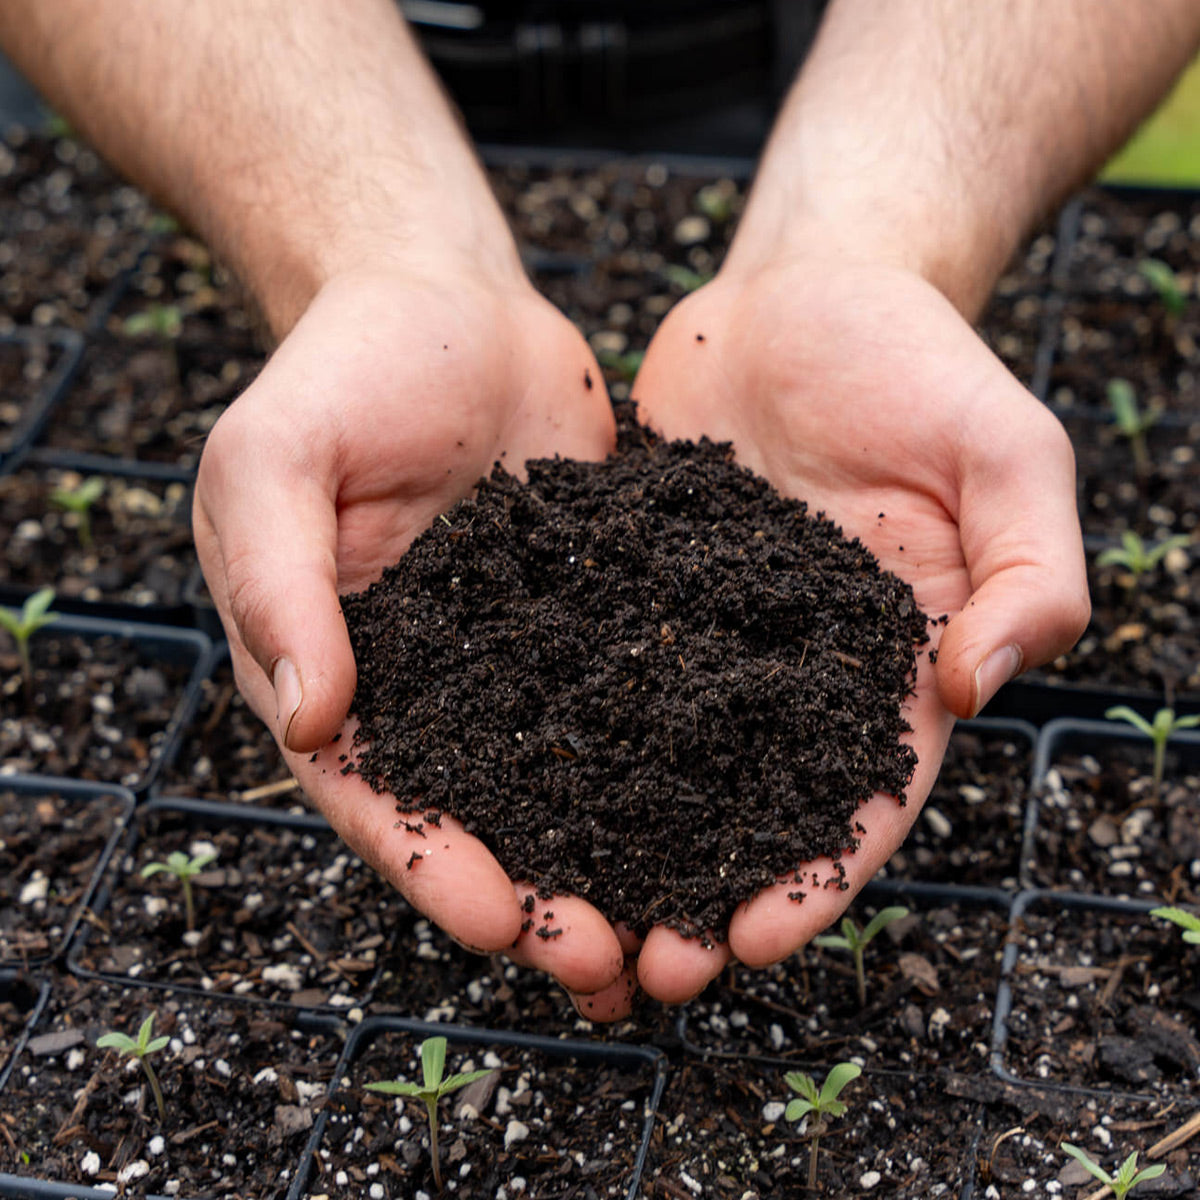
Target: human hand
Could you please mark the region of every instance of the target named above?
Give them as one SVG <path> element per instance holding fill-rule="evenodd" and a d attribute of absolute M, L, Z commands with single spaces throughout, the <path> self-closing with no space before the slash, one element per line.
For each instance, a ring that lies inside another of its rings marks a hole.
<path fill-rule="evenodd" d="M 1087 623 L 1089 609 L 1084 560 L 1075 506 L 1073 454 L 1057 420 L 1013 379 L 944 296 L 911 270 L 818 255 L 786 257 L 752 271 L 730 267 L 671 311 L 652 343 L 634 386 L 640 417 L 668 436 L 730 440 L 740 461 L 861 539 L 884 566 L 909 582 L 928 616 L 950 615 L 947 627 L 931 627 L 937 666 L 922 654 L 906 715 L 919 762 L 903 808 L 892 797 L 876 795 L 863 804 L 857 817 L 866 830 L 856 850 L 842 859 L 849 889 L 809 885 L 802 903 L 787 899 L 792 880 L 756 896 L 732 917 L 727 944 L 707 950 L 662 927 L 650 931 L 637 960 L 637 982 L 663 1001 L 682 1001 L 698 991 L 732 956 L 754 967 L 784 958 L 831 924 L 902 842 L 935 781 L 954 718 L 973 716 L 1007 679 L 1070 648 Z M 834 874 L 828 861 L 813 864 L 823 880 Z"/>
<path fill-rule="evenodd" d="M 608 922 L 581 900 L 554 901 L 564 935 L 551 941 L 521 934 L 521 902 L 530 889 L 509 880 L 480 842 L 446 818 L 435 840 L 396 827 L 395 798 L 374 793 L 357 775 L 342 775 L 338 752 L 350 744 L 354 726 L 345 723 L 357 676 L 337 594 L 362 589 L 400 556 L 414 537 L 502 459 L 516 472 L 528 458 L 559 454 L 581 458 L 601 457 L 612 445 L 612 418 L 600 370 L 581 336 L 517 274 L 502 281 L 453 265 L 432 278 L 384 270 L 336 278 L 321 289 L 252 386 L 219 419 L 204 450 L 196 490 L 194 521 L 198 553 L 230 642 L 237 682 L 253 708 L 274 732 L 301 786 L 347 843 L 438 925 L 471 948 L 504 953 L 556 975 L 569 989 L 588 992 L 608 984 L 622 967 L 622 950 Z M 420 870 L 408 869 L 415 850 Z"/>

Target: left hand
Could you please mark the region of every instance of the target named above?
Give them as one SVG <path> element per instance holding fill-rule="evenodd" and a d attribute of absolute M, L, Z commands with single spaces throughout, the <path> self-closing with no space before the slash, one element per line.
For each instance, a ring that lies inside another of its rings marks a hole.
<path fill-rule="evenodd" d="M 1084 559 L 1075 505 L 1073 452 L 1061 424 L 1011 376 L 942 294 L 915 273 L 895 266 L 817 257 L 788 259 L 749 275 L 727 270 L 669 313 L 647 354 L 634 386 L 640 418 L 670 438 L 730 440 L 740 461 L 862 540 L 882 564 L 912 584 L 919 605 L 932 618 L 948 613 L 949 625 L 930 627 L 937 665 L 920 656 L 915 691 L 905 710 L 919 762 L 903 807 L 881 793 L 865 801 L 857 817 L 866 830 L 856 850 L 842 858 L 849 890 L 810 886 L 802 904 L 786 898 L 797 886 L 790 880 L 756 896 L 733 915 L 727 943 L 708 951 L 662 926 L 650 931 L 636 961 L 636 980 L 648 994 L 675 1003 L 697 993 L 733 957 L 757 967 L 783 959 L 831 924 L 902 842 L 934 783 L 955 718 L 972 716 L 1019 670 L 1045 662 L 1070 648 L 1087 624 L 1089 608 Z M 805 868 L 828 878 L 833 868 L 827 860 Z"/>

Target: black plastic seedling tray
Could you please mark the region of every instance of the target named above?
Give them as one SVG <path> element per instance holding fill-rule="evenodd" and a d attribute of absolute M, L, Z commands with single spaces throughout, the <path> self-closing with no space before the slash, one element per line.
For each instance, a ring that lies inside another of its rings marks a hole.
<path fill-rule="evenodd" d="M 20 460 L 39 433 L 52 409 L 69 387 L 81 360 L 85 344 L 83 337 L 71 330 L 58 328 L 38 329 L 19 327 L 9 330 L 0 330 L 0 344 L 27 346 L 38 344 L 52 346 L 56 352 L 53 365 L 24 406 L 19 418 L 0 436 L 0 471 L 7 469 Z"/>
<path fill-rule="evenodd" d="M 336 1012 L 363 1008 L 369 1001 L 384 964 L 396 906 L 402 903 L 382 881 L 343 846 L 322 816 L 171 797 L 142 803 L 123 843 L 111 861 L 93 907 L 96 920 L 80 931 L 68 953 L 68 970 L 81 977 L 295 1009 Z M 149 862 L 163 862 L 170 852 L 198 853 L 199 843 L 218 852 L 209 870 L 195 881 L 198 938 L 189 946 L 180 891 L 166 872 L 150 883 L 140 873 Z"/>
<path fill-rule="evenodd" d="M 107 814 L 97 814 L 95 828 L 77 830 L 73 835 L 93 846 L 95 862 L 85 879 L 77 876 L 77 861 L 63 862 L 70 874 L 64 879 L 47 879 L 48 889 L 53 893 L 67 892 L 74 888 L 77 894 L 63 919 L 42 936 L 47 944 L 41 953 L 7 953 L 7 939 L 0 941 L 0 970 L 40 967 L 58 958 L 64 951 L 90 902 L 100 878 L 124 831 L 135 802 L 133 794 L 123 788 L 44 776 L 0 776 L 0 807 L 5 806 L 7 797 L 12 797 L 21 808 L 16 815 L 40 826 L 39 801 L 61 799 L 66 805 L 66 817 L 75 811 L 85 814 L 98 801 L 109 801 L 113 810 Z M 30 920 L 28 928 L 33 933 L 33 926 L 44 924 Z M 7 902 L 16 905 L 19 896 L 11 896 Z M 19 948 L 23 940 L 18 933 L 16 940 Z"/>
<path fill-rule="evenodd" d="M 452 1048 L 490 1049 L 531 1052 L 561 1063 L 582 1063 L 599 1068 L 607 1066 L 645 1074 L 648 1095 L 644 1104 L 637 1145 L 625 1195 L 627 1200 L 637 1198 L 668 1070 L 666 1055 L 652 1047 L 623 1043 L 551 1038 L 539 1035 L 413 1020 L 400 1017 L 370 1017 L 354 1028 L 348 1040 L 326 1108 L 313 1131 L 305 1163 L 288 1200 L 298 1200 L 307 1182 L 308 1195 L 328 1190 L 324 1182 L 319 1184 L 310 1178 L 320 1156 L 323 1143 L 330 1137 L 330 1123 L 341 1095 L 354 1088 L 352 1077 L 354 1066 L 377 1039 L 389 1034 L 406 1035 L 417 1041 L 431 1037 L 444 1036 Z M 408 1072 L 408 1064 L 397 1064 L 397 1071 L 386 1077 Z M 501 1142 L 505 1135 L 501 1132 L 494 1135 Z"/>

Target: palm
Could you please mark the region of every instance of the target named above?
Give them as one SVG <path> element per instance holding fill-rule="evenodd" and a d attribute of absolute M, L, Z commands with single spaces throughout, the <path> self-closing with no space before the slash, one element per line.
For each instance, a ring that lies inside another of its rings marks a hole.
<path fill-rule="evenodd" d="M 288 733 L 288 763 L 308 794 L 352 847 L 444 928 L 470 944 L 495 951 L 513 944 L 522 920 L 513 886 L 480 843 L 446 821 L 443 836 L 427 840 L 396 828 L 395 800 L 371 792 L 359 777 L 342 775 L 339 757 L 354 727 L 343 723 L 354 687 L 355 667 L 336 596 L 368 585 L 434 519 L 502 459 L 516 472 L 528 458 L 558 453 L 583 459 L 604 455 L 612 439 L 612 416 L 596 362 L 577 331 L 527 286 L 495 293 L 466 281 L 416 286 L 394 278 L 373 278 L 321 292 L 248 392 L 221 418 L 207 444 L 197 485 L 195 522 L 198 551 L 230 639 L 239 686 L 259 715 L 283 736 L 274 687 L 267 673 L 284 651 L 310 666 L 304 674 L 304 727 Z M 581 988 L 608 982 L 620 966 L 620 950 L 608 924 L 583 904 L 576 909 L 577 939 L 555 949 L 536 942 L 530 957 Z M 570 969 L 576 943 L 581 969 Z M 562 971 L 547 959 L 566 960 Z"/>
<path fill-rule="evenodd" d="M 643 418 L 670 436 L 731 440 L 741 461 L 768 477 L 781 491 L 804 499 L 866 544 L 884 566 L 909 581 L 923 610 L 931 617 L 956 614 L 1004 578 L 1015 587 L 1035 554 L 1024 519 L 1044 498 L 1024 493 L 1015 466 L 1031 439 L 1057 462 L 1055 478 L 1046 482 L 1061 500 L 1064 464 L 1070 504 L 1069 454 L 1063 459 L 1061 429 L 990 354 L 948 302 L 918 278 L 880 267 L 792 264 L 740 282 L 714 281 L 671 313 L 650 348 L 634 388 Z M 763 894 L 734 918 L 730 933 L 733 953 L 754 964 L 781 958 L 828 925 L 900 844 L 933 784 L 954 718 L 948 707 L 970 711 L 970 645 L 982 635 L 973 617 L 945 636 L 955 661 L 934 667 L 925 655 L 919 661 L 915 693 L 906 710 L 919 763 L 903 809 L 890 797 L 874 796 L 859 813 L 866 830 L 857 853 L 845 859 L 851 890 L 818 889 L 799 906 L 785 898 L 793 883 Z M 656 986 L 687 970 L 688 955 L 664 936 L 653 935 L 657 962 L 646 960 L 639 971 Z M 1010 512 L 994 511 L 997 498 L 1016 507 Z M 935 645 L 942 628 L 930 629 Z"/>

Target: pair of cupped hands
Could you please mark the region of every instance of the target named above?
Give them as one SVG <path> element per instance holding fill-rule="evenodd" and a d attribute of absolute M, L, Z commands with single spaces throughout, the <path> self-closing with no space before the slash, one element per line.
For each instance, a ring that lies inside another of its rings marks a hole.
<path fill-rule="evenodd" d="M 273 729 L 299 782 L 349 846 L 459 943 L 552 973 L 592 1020 L 626 1016 L 638 990 L 673 1004 L 693 996 L 733 958 L 755 968 L 785 958 L 830 924 L 903 841 L 936 777 L 954 719 L 972 715 L 1016 672 L 1063 652 L 1087 624 L 1087 593 L 1075 505 L 1073 457 L 1063 429 L 991 354 L 950 301 L 914 271 L 820 254 L 782 257 L 749 271 L 729 266 L 670 312 L 649 347 L 634 387 L 641 418 L 667 436 L 731 441 L 741 462 L 833 519 L 911 585 L 924 612 L 951 620 L 930 630 L 939 656 L 922 656 L 906 714 L 919 763 L 904 806 L 880 794 L 862 804 L 860 846 L 842 859 L 849 889 L 822 888 L 832 864 L 817 862 L 804 872 L 813 883 L 799 904 L 790 878 L 743 904 L 730 921 L 727 940 L 708 947 L 659 926 L 641 940 L 577 897 L 553 899 L 562 936 L 546 941 L 521 930 L 530 881 L 508 879 L 482 843 L 447 819 L 432 842 L 397 826 L 396 802 L 339 770 L 357 674 L 337 597 L 368 585 L 502 457 L 510 470 L 537 456 L 601 458 L 613 447 L 613 418 L 597 364 L 584 338 L 519 272 L 483 274 L 470 260 L 429 271 L 379 265 L 333 277 L 321 287 L 254 383 L 217 422 L 204 452 L 196 491 L 195 530 L 200 559 L 230 639 L 238 684 L 258 715 Z M 419 872 L 407 869 L 414 850 L 423 855 Z"/>

